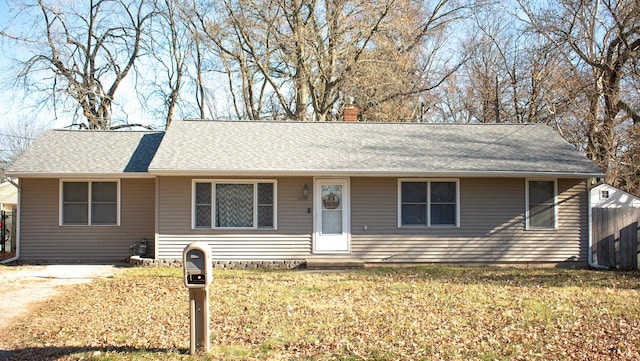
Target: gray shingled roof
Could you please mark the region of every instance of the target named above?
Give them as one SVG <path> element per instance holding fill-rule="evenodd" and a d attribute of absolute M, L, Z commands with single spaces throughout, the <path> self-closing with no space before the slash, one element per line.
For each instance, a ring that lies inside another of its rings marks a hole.
<path fill-rule="evenodd" d="M 129 174 L 133 176 L 147 173 L 149 164 L 155 154 L 165 132 L 131 131 L 89 131 L 49 130 L 37 139 L 32 145 L 6 172 L 13 176 L 85 176 L 89 175 L 118 176 Z"/>
<path fill-rule="evenodd" d="M 601 170 L 547 126 L 530 124 L 422 124 L 412 123 L 312 122 L 251 122 L 229 121 L 177 121 L 172 124 L 149 167 L 149 171 L 156 174 L 213 175 L 338 175 L 414 175 L 522 176 L 549 175 L 582 177 L 601 176 Z"/>

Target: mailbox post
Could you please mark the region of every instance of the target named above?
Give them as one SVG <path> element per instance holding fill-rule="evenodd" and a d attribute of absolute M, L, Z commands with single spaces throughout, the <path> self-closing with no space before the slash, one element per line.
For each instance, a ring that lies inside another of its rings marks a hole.
<path fill-rule="evenodd" d="M 183 252 L 183 261 L 184 279 L 185 285 L 189 290 L 190 326 L 190 353 L 194 354 L 199 351 L 208 352 L 210 345 L 208 286 L 212 281 L 212 261 L 208 244 L 201 242 L 195 242 L 188 245 Z"/>

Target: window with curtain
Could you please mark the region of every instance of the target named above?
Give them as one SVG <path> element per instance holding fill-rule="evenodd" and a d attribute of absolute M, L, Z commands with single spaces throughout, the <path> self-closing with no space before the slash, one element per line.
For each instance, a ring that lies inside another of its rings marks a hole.
<path fill-rule="evenodd" d="M 215 226 L 226 228 L 246 228 L 253 227 L 254 214 L 253 193 L 253 184 L 216 184 L 216 219 Z"/>
<path fill-rule="evenodd" d="M 275 182 L 214 182 L 194 182 L 194 224 L 196 228 L 274 228 L 275 222 Z"/>

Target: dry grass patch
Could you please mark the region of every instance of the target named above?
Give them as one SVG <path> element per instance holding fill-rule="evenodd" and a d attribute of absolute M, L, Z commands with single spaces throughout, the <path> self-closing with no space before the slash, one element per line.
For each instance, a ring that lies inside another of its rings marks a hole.
<path fill-rule="evenodd" d="M 394 269 L 376 268 L 354 271 L 329 272 L 277 271 L 215 271 L 214 283 L 210 289 L 212 352 L 195 358 L 188 356 L 188 291 L 183 287 L 180 269 L 131 269 L 111 279 L 68 289 L 64 294 L 44 304 L 10 332 L 0 336 L 0 346 L 20 359 L 80 359 L 113 360 L 165 359 L 170 360 L 205 359 L 244 360 L 256 359 L 351 360 L 487 360 L 608 359 L 627 360 L 640 359 L 640 273 L 633 273 L 540 269 L 434 267 Z"/>

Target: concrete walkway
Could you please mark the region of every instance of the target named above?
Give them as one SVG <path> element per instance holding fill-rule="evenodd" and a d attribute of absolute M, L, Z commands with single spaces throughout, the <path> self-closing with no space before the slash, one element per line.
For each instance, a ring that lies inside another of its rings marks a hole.
<path fill-rule="evenodd" d="M 0 266 L 0 331 L 10 325 L 14 319 L 28 312 L 31 304 L 35 302 L 47 300 L 60 292 L 61 287 L 75 284 L 86 283 L 99 278 L 111 277 L 118 269 L 112 265 L 27 265 L 25 266 Z"/>

